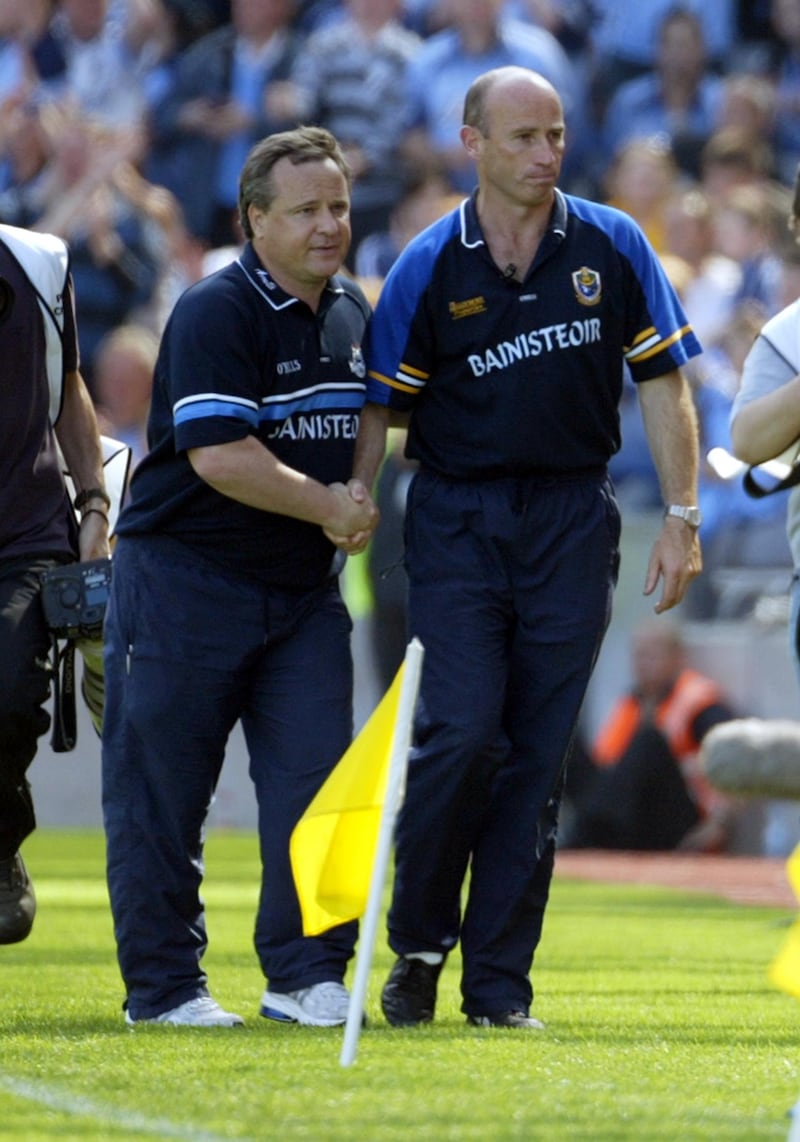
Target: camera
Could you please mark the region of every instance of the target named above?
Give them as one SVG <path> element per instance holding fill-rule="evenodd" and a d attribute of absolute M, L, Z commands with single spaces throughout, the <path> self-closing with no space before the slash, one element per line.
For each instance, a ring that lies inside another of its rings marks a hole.
<path fill-rule="evenodd" d="M 15 292 L 9 282 L 0 275 L 0 325 L 4 323 L 10 316 L 13 309 L 15 298 Z"/>
<path fill-rule="evenodd" d="M 101 636 L 111 580 L 111 562 L 110 557 L 91 561 L 62 565 L 50 569 L 42 575 L 42 603 L 50 632 L 57 637 L 73 639 L 85 638 L 96 639 Z"/>

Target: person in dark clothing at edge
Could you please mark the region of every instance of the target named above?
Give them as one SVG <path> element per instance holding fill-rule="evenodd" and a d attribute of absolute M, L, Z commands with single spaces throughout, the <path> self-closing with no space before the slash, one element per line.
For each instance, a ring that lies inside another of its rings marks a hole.
<path fill-rule="evenodd" d="M 30 934 L 36 913 L 35 892 L 19 848 L 36 827 L 35 809 L 27 771 L 36 756 L 38 738 L 48 730 L 50 716 L 45 709 L 55 664 L 47 659 L 52 644 L 41 601 L 41 574 L 58 564 L 105 558 L 109 553 L 109 500 L 104 487 L 100 436 L 92 401 L 81 373 L 69 248 L 59 237 L 4 225 L 0 226 L 0 357 L 4 382 L 0 387 L 0 945 L 21 942 Z M 75 505 L 81 516 L 78 524 L 65 485 L 59 446 L 77 489 Z"/>

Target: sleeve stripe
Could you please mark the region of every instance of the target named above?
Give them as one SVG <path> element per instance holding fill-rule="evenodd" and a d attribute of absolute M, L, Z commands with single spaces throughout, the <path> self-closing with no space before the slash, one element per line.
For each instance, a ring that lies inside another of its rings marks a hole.
<path fill-rule="evenodd" d="M 402 362 L 397 372 L 401 375 L 406 375 L 409 379 L 416 378 L 422 381 L 428 381 L 430 374 L 403 363 Z"/>
<path fill-rule="evenodd" d="M 390 378 L 382 374 L 375 371 L 370 371 L 368 375 L 372 379 L 383 385 L 398 391 L 415 394 L 419 392 L 423 385 L 418 382 L 414 383 L 405 383 L 398 378 Z"/>
<path fill-rule="evenodd" d="M 257 410 L 247 405 L 233 401 L 225 401 L 218 398 L 212 398 L 203 400 L 194 400 L 189 403 L 182 401 L 175 405 L 173 411 L 174 425 L 180 425 L 194 420 L 214 417 L 228 417 L 244 421 L 254 427 L 258 424 L 258 414 Z"/>
<path fill-rule="evenodd" d="M 647 342 L 640 348 L 630 350 L 625 354 L 627 361 L 644 361 L 665 350 L 691 332 L 691 327 L 687 325 L 673 333 L 670 337 Z"/>

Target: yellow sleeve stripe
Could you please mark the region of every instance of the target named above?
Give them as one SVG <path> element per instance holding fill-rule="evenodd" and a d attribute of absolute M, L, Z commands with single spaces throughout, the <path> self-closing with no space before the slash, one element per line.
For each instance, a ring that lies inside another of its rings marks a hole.
<path fill-rule="evenodd" d="M 370 369 L 368 376 L 391 388 L 402 392 L 415 394 L 419 392 L 419 384 L 403 384 L 400 380 L 388 377 Z"/>
<path fill-rule="evenodd" d="M 637 362 L 646 360 L 658 354 L 677 342 L 691 331 L 691 327 L 686 325 L 666 339 L 650 337 L 641 345 L 635 346 L 624 355 L 629 362 Z"/>
<path fill-rule="evenodd" d="M 401 362 L 399 373 L 406 374 L 410 377 L 418 378 L 423 381 L 427 381 L 431 375 Z"/>

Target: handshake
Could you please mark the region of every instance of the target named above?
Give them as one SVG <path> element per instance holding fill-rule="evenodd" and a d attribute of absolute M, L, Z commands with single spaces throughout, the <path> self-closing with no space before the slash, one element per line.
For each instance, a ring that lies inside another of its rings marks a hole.
<path fill-rule="evenodd" d="M 328 486 L 328 491 L 332 493 L 333 501 L 331 517 L 323 524 L 324 535 L 338 548 L 351 555 L 360 553 L 364 550 L 380 519 L 380 513 L 364 483 L 360 480 L 353 478 L 347 484 L 335 483 Z"/>

